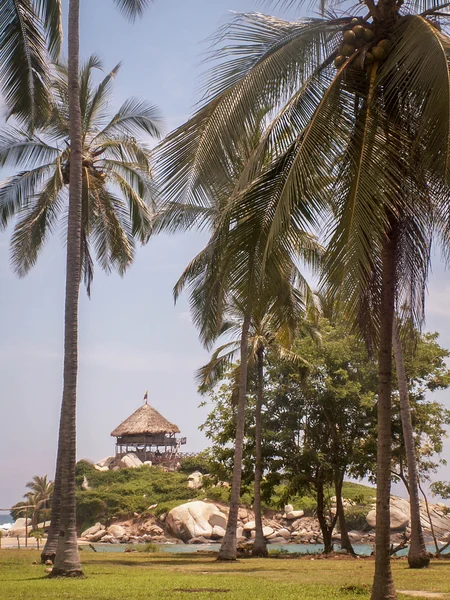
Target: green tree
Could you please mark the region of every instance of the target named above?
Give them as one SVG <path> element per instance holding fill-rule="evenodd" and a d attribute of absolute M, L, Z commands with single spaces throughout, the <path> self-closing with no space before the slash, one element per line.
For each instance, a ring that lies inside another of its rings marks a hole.
<path fill-rule="evenodd" d="M 5 0 L 0 7 L 0 85 L 9 113 L 33 127 L 43 118 L 47 117 L 49 106 L 49 97 L 48 93 L 50 72 L 49 56 L 54 60 L 58 59 L 61 45 L 61 0 Z"/>
<path fill-rule="evenodd" d="M 276 299 L 260 299 L 258 303 L 253 303 L 250 324 L 247 362 L 249 371 L 256 372 L 255 433 L 255 464 L 254 468 L 253 505 L 255 516 L 255 538 L 252 548 L 252 556 L 267 556 L 268 554 L 263 532 L 261 502 L 261 481 L 263 473 L 262 440 L 262 408 L 264 404 L 264 378 L 265 356 L 268 351 L 277 352 L 281 359 L 290 361 L 306 369 L 309 364 L 289 349 L 296 329 L 304 315 L 304 300 L 300 295 L 296 294 L 291 282 L 286 281 L 285 290 L 279 289 Z M 210 362 L 199 371 L 200 389 L 204 391 L 214 386 L 223 378 L 224 374 L 234 364 L 239 348 L 239 341 L 230 341 L 220 346 L 213 354 Z M 241 328 L 245 307 L 232 300 L 227 313 L 228 320 L 222 330 L 224 335 L 239 335 Z M 234 379 L 237 384 L 239 377 L 239 365 L 234 365 Z"/>
<path fill-rule="evenodd" d="M 238 15 L 231 26 L 220 34 L 221 45 L 209 84 L 205 105 L 194 117 L 168 137 L 163 147 L 162 171 L 166 181 L 166 194 L 174 198 L 187 197 L 192 204 L 199 204 L 206 193 L 227 179 L 227 165 L 246 126 L 264 102 L 276 113 L 244 176 L 238 183 L 231 212 L 238 229 L 264 219 L 267 252 L 280 232 L 295 244 L 295 231 L 323 224 L 323 215 L 329 210 L 333 215 L 327 233 L 330 240 L 326 274 L 334 293 L 346 298 L 348 312 L 358 319 L 364 333 L 377 349 L 379 370 L 376 564 L 372 600 L 396 599 L 390 564 L 389 506 L 391 453 L 392 331 L 396 300 L 402 305 L 404 295 L 409 296 L 412 315 L 420 320 L 422 308 L 420 303 L 429 265 L 429 241 L 433 212 L 440 213 L 446 232 L 448 205 L 449 110 L 450 92 L 448 69 L 449 39 L 445 33 L 445 17 L 439 15 L 442 3 L 414 3 L 405 10 L 400 2 L 367 0 L 341 17 L 310 18 L 291 23 L 260 15 Z M 272 148 L 271 165 L 264 164 L 264 148 Z M 332 174 L 334 180 L 324 191 L 323 180 Z M 321 2 L 323 12 L 330 3 Z"/>

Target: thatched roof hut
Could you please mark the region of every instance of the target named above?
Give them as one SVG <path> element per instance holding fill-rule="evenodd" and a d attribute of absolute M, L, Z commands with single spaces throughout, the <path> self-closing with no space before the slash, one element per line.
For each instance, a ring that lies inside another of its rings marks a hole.
<path fill-rule="evenodd" d="M 155 409 L 146 402 L 116 428 L 112 431 L 111 436 L 115 437 L 132 436 L 167 434 L 171 434 L 180 433 L 178 426 L 170 422 L 166 419 Z"/>
<path fill-rule="evenodd" d="M 112 437 L 116 437 L 116 457 L 120 457 L 131 451 L 143 461 L 149 460 L 157 462 L 162 458 L 178 456 L 179 446 L 186 443 L 186 438 L 177 439 L 175 435 L 180 432 L 179 427 L 166 419 L 156 410 L 146 402 L 110 433 Z"/>

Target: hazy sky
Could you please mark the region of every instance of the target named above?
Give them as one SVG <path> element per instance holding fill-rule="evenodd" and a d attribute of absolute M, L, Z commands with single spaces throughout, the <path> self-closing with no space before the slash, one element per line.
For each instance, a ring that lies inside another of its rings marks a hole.
<path fill-rule="evenodd" d="M 205 240 L 199 234 L 157 238 L 138 251 L 135 262 L 123 280 L 117 275 L 105 276 L 97 269 L 90 301 L 82 292 L 80 310 L 80 355 L 78 429 L 78 457 L 98 460 L 114 452 L 114 440 L 109 436 L 113 428 L 140 406 L 145 389 L 149 389 L 149 402 L 166 417 L 177 424 L 188 440 L 187 451 L 198 451 L 206 446 L 205 438 L 198 430 L 209 408 L 198 409 L 201 398 L 197 393 L 193 373 L 209 357 L 199 343 L 184 298 L 174 307 L 171 288 L 184 267 Z M 63 237 L 57 232 L 28 278 L 20 280 L 12 274 L 9 263 L 9 241 L 11 230 L 0 235 L 0 508 L 9 507 L 21 498 L 26 480 L 37 474 L 53 477 L 61 395 L 63 327 L 64 269 L 65 254 Z M 115 86 L 114 105 L 119 106 L 126 97 L 135 96 L 147 99 L 161 107 L 168 131 L 187 119 L 198 99 L 198 77 L 202 73 L 201 56 L 206 47 L 204 40 L 230 17 L 230 10 L 245 12 L 257 10 L 281 16 L 293 16 L 267 7 L 255 0 L 156 0 L 143 19 L 133 25 L 127 22 L 109 0 L 82 1 L 81 35 L 81 55 L 85 58 L 94 52 L 101 56 L 107 70 L 122 60 L 123 66 Z M 439 265 L 430 282 L 427 328 L 440 331 L 442 345 L 450 348 L 450 281 Z"/>

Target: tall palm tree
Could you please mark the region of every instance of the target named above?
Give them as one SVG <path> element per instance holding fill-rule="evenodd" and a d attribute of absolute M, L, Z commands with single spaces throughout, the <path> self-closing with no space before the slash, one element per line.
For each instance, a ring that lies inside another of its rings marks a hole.
<path fill-rule="evenodd" d="M 264 402 L 264 376 L 265 358 L 267 351 L 275 352 L 282 359 L 293 363 L 303 369 L 308 368 L 308 363 L 290 349 L 294 334 L 304 316 L 305 301 L 292 287 L 292 281 L 285 281 L 283 287 L 280 286 L 278 296 L 270 300 L 266 298 L 257 304 L 253 303 L 253 307 L 250 325 L 247 362 L 249 371 L 256 371 L 257 389 L 255 411 L 255 452 L 254 485 L 255 538 L 252 548 L 252 556 L 268 556 L 267 548 L 263 532 L 261 502 L 261 483 L 263 470 L 262 455 L 262 409 Z M 234 364 L 239 350 L 239 337 L 245 312 L 245 306 L 233 297 L 226 315 L 227 320 L 222 331 L 223 335 L 237 338 L 218 347 L 214 352 L 209 363 L 199 370 L 198 377 L 201 389 L 206 390 L 217 384 Z M 234 379 L 238 383 L 240 364 L 234 367 Z M 306 292 L 311 293 L 305 284 Z"/>
<path fill-rule="evenodd" d="M 160 168 L 167 197 L 199 206 L 206 193 L 225 182 L 236 144 L 262 104 L 273 108 L 274 117 L 235 191 L 231 215 L 238 229 L 248 229 L 250 222 L 265 223 L 266 256 L 272 251 L 273 243 L 284 233 L 286 244 L 295 243 L 296 231 L 325 225 L 325 234 L 330 241 L 326 276 L 335 292 L 347 298 L 347 310 L 357 321 L 365 307 L 373 318 L 359 319 L 362 331 L 378 351 L 379 364 L 376 564 L 372 600 L 396 599 L 389 558 L 390 530 L 389 524 L 391 416 L 392 332 L 395 305 L 407 290 L 420 299 L 428 267 L 426 252 L 432 211 L 437 210 L 442 216 L 448 233 L 448 210 L 450 83 L 448 75 L 449 38 L 445 33 L 447 16 L 440 10 L 444 3 L 414 2 L 402 8 L 402 2 L 366 0 L 342 17 L 311 18 L 292 23 L 257 14 L 238 15 L 228 30 L 219 32 L 224 48 L 218 51 L 205 105 L 187 123 L 168 136 L 161 150 Z M 421 303 L 411 304 L 413 317 L 420 322 Z M 324 189 L 323 180 L 332 174 L 333 182 Z M 273 155 L 269 165 L 264 157 L 268 147 Z"/>
<path fill-rule="evenodd" d="M 75 484 L 76 442 L 76 400 L 78 361 L 78 302 L 82 263 L 81 247 L 82 243 L 82 191 L 83 157 L 82 122 L 80 98 L 79 69 L 79 28 L 80 0 L 70 0 L 68 20 L 68 102 L 70 151 L 69 204 L 67 236 L 67 251 L 65 305 L 65 326 L 63 390 L 55 481 L 56 526 L 59 520 L 59 540 L 52 576 L 75 576 L 83 574 L 77 548 Z M 151 0 L 115 0 L 119 8 L 132 19 L 141 14 Z"/>
<path fill-rule="evenodd" d="M 41 119 L 46 117 L 49 106 L 48 86 L 49 82 L 49 56 L 54 60 L 58 60 L 61 44 L 61 0 L 4 0 L 0 5 L 0 87 L 9 113 L 33 128 Z"/>

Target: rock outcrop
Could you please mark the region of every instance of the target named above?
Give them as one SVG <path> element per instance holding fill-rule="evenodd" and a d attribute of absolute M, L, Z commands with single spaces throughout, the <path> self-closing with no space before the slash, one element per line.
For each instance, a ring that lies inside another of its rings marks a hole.
<path fill-rule="evenodd" d="M 213 534 L 213 528 L 216 527 L 216 535 L 219 527 L 224 530 L 226 526 L 226 517 L 215 504 L 199 501 L 193 501 L 179 506 L 171 510 L 168 514 L 166 520 L 166 524 L 172 534 L 176 537 L 186 542 L 193 538 L 202 537 L 209 540 Z"/>

